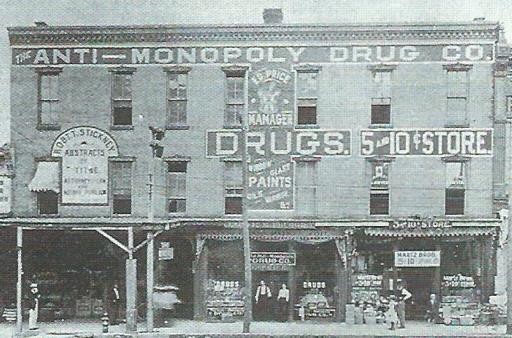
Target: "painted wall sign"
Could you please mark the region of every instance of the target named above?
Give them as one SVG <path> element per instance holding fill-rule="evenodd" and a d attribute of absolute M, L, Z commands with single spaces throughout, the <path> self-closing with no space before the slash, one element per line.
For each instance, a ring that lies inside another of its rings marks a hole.
<path fill-rule="evenodd" d="M 292 266 L 296 265 L 296 253 L 280 252 L 251 252 L 251 264 L 253 270 L 261 271 L 282 270 L 288 270 Z"/>
<path fill-rule="evenodd" d="M 108 157 L 118 156 L 118 148 L 116 143 L 108 133 L 97 128 L 84 126 L 69 129 L 60 134 L 54 142 L 52 146 L 51 156 L 56 157 L 62 157 L 62 163 L 61 188 L 62 204 L 80 204 L 84 205 L 97 204 L 108 204 Z"/>
<path fill-rule="evenodd" d="M 436 267 L 440 266 L 440 251 L 395 251 L 395 267 Z"/>
<path fill-rule="evenodd" d="M 299 46 L 277 47 L 139 47 L 113 48 L 86 48 L 79 46 L 72 48 L 12 48 L 12 65 L 54 65 L 77 64 L 167 64 L 214 63 L 269 63 L 282 64 L 304 62 L 360 63 L 390 62 L 460 62 L 464 61 L 475 62 L 492 61 L 494 57 L 493 52 L 493 44 L 449 45 L 351 45 L 303 47 Z"/>
<path fill-rule="evenodd" d="M 447 220 L 423 219 L 415 220 L 417 219 L 404 219 L 402 220 L 397 220 L 389 222 L 389 227 L 392 229 L 398 229 L 396 230 L 405 229 L 429 229 L 444 228 L 448 228 L 452 226 L 451 221 Z"/>
<path fill-rule="evenodd" d="M 361 131 L 361 155 L 366 156 L 384 155 L 401 156 L 422 155 L 429 156 L 458 155 L 467 156 L 492 156 L 493 152 L 493 129 L 446 128 L 442 129 L 370 129 Z"/>
<path fill-rule="evenodd" d="M 7 214 L 11 212 L 11 177 L 9 176 L 0 176 L 0 214 Z"/>
<path fill-rule="evenodd" d="M 283 131 L 274 129 L 263 131 L 251 131 L 247 133 L 247 148 L 248 152 L 257 154 L 263 156 L 273 156 L 277 155 L 296 156 L 347 156 L 351 155 L 351 134 L 350 130 L 326 130 L 318 129 L 298 130 L 300 129 Z M 241 145 L 240 132 L 233 130 L 208 130 L 206 133 L 206 157 L 239 156 L 241 153 Z"/>

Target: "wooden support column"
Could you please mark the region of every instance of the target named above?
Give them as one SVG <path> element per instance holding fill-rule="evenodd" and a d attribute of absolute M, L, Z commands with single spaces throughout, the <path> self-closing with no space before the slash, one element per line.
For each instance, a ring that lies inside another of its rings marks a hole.
<path fill-rule="evenodd" d="M 336 310 L 336 321 L 341 322 L 345 321 L 345 306 L 347 302 L 347 287 L 346 289 L 347 275 L 346 270 L 343 265 L 343 263 L 338 252 L 337 248 L 335 248 L 335 271 L 336 289 L 339 291 L 336 293 L 337 299 L 335 299 L 334 303 Z"/>
<path fill-rule="evenodd" d="M 153 233 L 149 232 L 147 235 L 147 249 L 146 253 L 147 257 L 146 263 L 147 267 L 147 272 L 146 276 L 147 280 L 146 285 L 146 305 L 147 303 L 146 311 L 147 331 L 152 332 L 154 328 L 154 321 L 153 302 L 154 280 L 154 246 Z"/>
<path fill-rule="evenodd" d="M 288 315 L 288 320 L 293 322 L 294 318 L 294 307 L 296 296 L 296 266 L 291 266 L 288 272 L 288 284 L 289 292 Z M 291 241 L 288 244 L 288 252 L 292 253 L 296 253 L 296 246 L 295 242 Z"/>
<path fill-rule="evenodd" d="M 137 295 L 137 260 L 133 258 L 134 239 L 133 236 L 133 227 L 128 227 L 128 244 L 129 256 L 126 262 L 126 332 L 137 332 L 137 309 L 136 305 Z"/>
<path fill-rule="evenodd" d="M 441 270 L 441 266 L 439 266 L 434 268 L 433 287 L 432 285 L 433 290 L 432 290 L 436 295 L 438 297 L 438 301 L 442 300 L 441 299 L 441 281 L 442 277 Z M 435 246 L 435 250 L 440 252 L 441 260 L 443 256 L 442 247 L 441 243 L 436 243 Z"/>
<path fill-rule="evenodd" d="M 203 321 L 207 319 L 206 300 L 206 292 L 208 276 L 208 242 L 206 242 L 203 247 L 201 254 L 196 259 L 195 263 L 193 280 L 194 286 L 194 319 Z M 196 239 L 196 247 L 198 245 Z"/>
<path fill-rule="evenodd" d="M 345 312 L 346 304 L 352 302 L 352 257 L 351 253 L 352 253 L 354 249 L 353 244 L 353 239 L 351 234 L 346 237 L 346 258 L 345 271 L 346 271 L 344 288 L 346 295 L 345 305 L 342 310 L 343 312 L 343 316 L 344 320 L 346 320 L 345 316 Z"/>
<path fill-rule="evenodd" d="M 17 307 L 16 328 L 16 332 L 17 336 L 22 337 L 22 273 L 23 275 L 22 262 L 23 230 L 21 226 L 18 225 L 17 228 L 17 296 Z"/>
<path fill-rule="evenodd" d="M 398 271 L 393 261 L 393 288 L 390 288 L 393 292 L 397 289 L 396 288 L 398 277 Z M 400 244 L 399 240 L 397 240 L 393 242 L 392 248 L 393 254 L 393 260 L 394 262 L 394 258 L 395 252 L 400 250 Z"/>
<path fill-rule="evenodd" d="M 483 237 L 481 241 L 482 243 L 482 253 L 483 255 L 481 260 L 482 282 L 482 302 L 488 302 L 489 298 L 494 292 L 494 280 L 493 265 L 495 264 L 494 253 L 492 247 L 492 237 Z"/>

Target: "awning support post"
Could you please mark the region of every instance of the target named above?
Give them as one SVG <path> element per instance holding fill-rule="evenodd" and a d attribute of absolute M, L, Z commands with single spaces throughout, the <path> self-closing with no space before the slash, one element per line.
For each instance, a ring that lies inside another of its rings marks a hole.
<path fill-rule="evenodd" d="M 133 227 L 128 227 L 128 258 L 126 261 L 126 332 L 137 332 L 137 311 L 136 307 L 137 291 L 137 285 L 136 281 L 137 275 L 137 260 L 133 258 L 134 241 L 133 234 Z"/>
<path fill-rule="evenodd" d="M 21 226 L 17 226 L 17 305 L 16 328 L 16 332 L 18 337 L 22 337 L 22 243 L 23 229 Z"/>
<path fill-rule="evenodd" d="M 146 278 L 147 276 L 146 293 L 146 309 L 147 331 L 149 332 L 153 332 L 154 326 L 153 297 L 154 285 L 154 236 L 152 232 L 149 232 L 147 235 L 147 271 Z"/>

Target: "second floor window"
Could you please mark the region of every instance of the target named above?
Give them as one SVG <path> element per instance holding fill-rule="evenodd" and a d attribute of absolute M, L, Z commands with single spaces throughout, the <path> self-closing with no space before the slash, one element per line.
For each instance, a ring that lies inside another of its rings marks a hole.
<path fill-rule="evenodd" d="M 317 198 L 317 161 L 297 161 L 295 165 L 295 177 L 296 181 L 295 184 L 296 198 L 295 196 L 296 204 L 295 208 L 298 214 L 302 216 L 315 216 L 317 212 L 317 206 L 316 202 Z"/>
<path fill-rule="evenodd" d="M 370 211 L 370 215 L 389 215 L 389 187 L 388 180 L 389 174 L 389 163 L 382 161 L 371 162 L 372 172 L 371 176 L 370 197 L 370 203 L 369 207 Z"/>
<path fill-rule="evenodd" d="M 238 215 L 242 214 L 243 183 L 242 180 L 242 161 L 224 161 L 224 178 L 225 200 L 225 215 Z"/>
<path fill-rule="evenodd" d="M 112 126 L 132 126 L 132 72 L 122 72 L 112 71 Z"/>
<path fill-rule="evenodd" d="M 168 213 L 182 213 L 186 212 L 186 183 L 187 161 L 169 161 L 168 164 Z"/>
<path fill-rule="evenodd" d="M 187 124 L 187 102 L 188 80 L 188 68 L 186 69 L 171 70 L 167 71 L 167 127 L 184 126 Z"/>
<path fill-rule="evenodd" d="M 464 215 L 465 203 L 465 162 L 446 162 L 446 177 L 445 200 L 445 215 Z"/>
<path fill-rule="evenodd" d="M 132 196 L 131 192 L 132 180 L 132 163 L 129 161 L 116 161 L 111 163 L 111 183 L 113 206 L 113 214 L 123 215 L 124 214 L 131 214 L 132 210 Z"/>
<path fill-rule="evenodd" d="M 59 77 L 60 69 L 43 69 L 38 72 L 38 125 L 44 127 L 59 126 Z"/>
<path fill-rule="evenodd" d="M 55 191 L 47 191 L 37 192 L 37 201 L 38 211 L 40 215 L 54 215 L 58 214 L 58 204 L 59 196 Z"/>
<path fill-rule="evenodd" d="M 318 77 L 319 75 L 318 70 L 304 71 L 297 71 L 297 125 L 315 125 L 318 123 L 317 118 L 318 84 Z"/>

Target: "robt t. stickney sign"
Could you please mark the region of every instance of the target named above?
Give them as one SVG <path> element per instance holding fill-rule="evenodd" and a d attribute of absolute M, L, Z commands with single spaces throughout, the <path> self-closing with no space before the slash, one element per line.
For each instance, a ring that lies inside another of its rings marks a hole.
<path fill-rule="evenodd" d="M 277 47 L 139 47 L 113 48 L 86 48 L 79 46 L 72 48 L 12 48 L 12 65 L 54 65 L 77 64 L 151 64 L 238 63 L 266 63 L 285 64 L 303 62 L 360 63 L 400 62 L 404 63 L 419 62 L 486 62 L 494 60 L 493 44 L 449 45 L 350 45 L 303 47 L 299 46 Z"/>
<path fill-rule="evenodd" d="M 459 155 L 466 156 L 492 156 L 493 150 L 493 144 L 492 129 L 476 129 L 462 128 L 458 129 L 454 128 L 447 129 L 370 129 L 361 131 L 361 155 L 366 156 L 384 155 L 399 156 L 409 156 L 413 155 L 424 156 Z"/>
<path fill-rule="evenodd" d="M 436 267 L 440 266 L 440 251 L 395 251 L 395 267 Z"/>
<path fill-rule="evenodd" d="M 118 148 L 116 143 L 108 133 L 102 130 L 92 127 L 76 127 L 67 130 L 60 134 L 54 142 L 52 148 L 52 157 L 62 157 L 62 173 L 61 177 L 62 183 L 62 204 L 80 204 L 84 205 L 91 204 L 108 204 L 108 157 L 118 156 Z"/>

